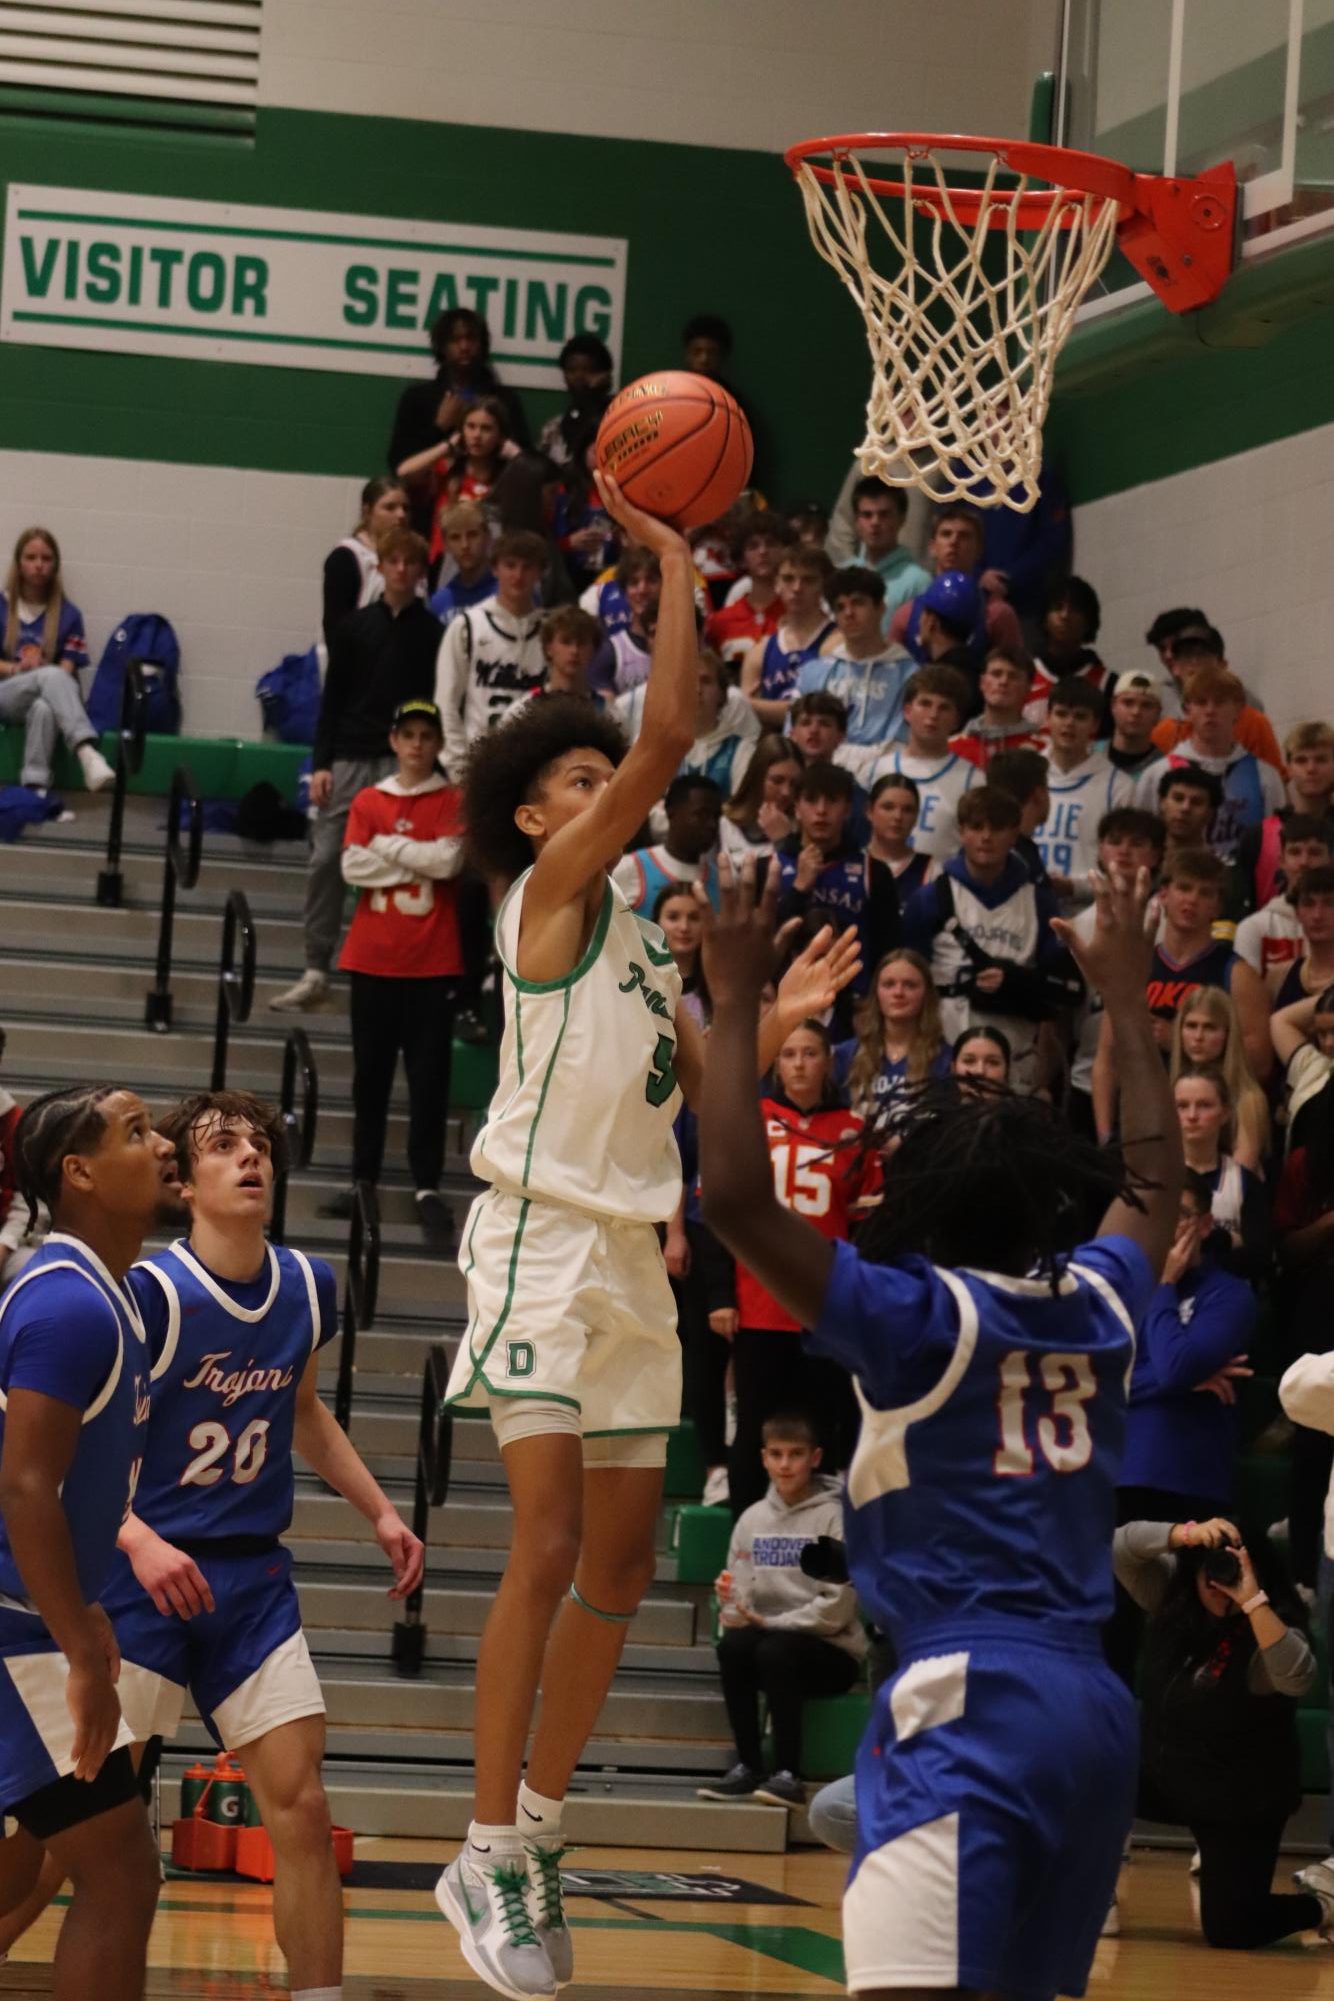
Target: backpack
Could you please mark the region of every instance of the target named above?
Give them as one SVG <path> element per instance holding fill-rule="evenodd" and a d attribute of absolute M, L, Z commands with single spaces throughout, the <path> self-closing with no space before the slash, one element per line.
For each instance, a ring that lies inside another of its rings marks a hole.
<path fill-rule="evenodd" d="M 132 660 L 140 663 L 145 691 L 145 719 L 147 731 L 156 734 L 180 734 L 181 710 L 179 691 L 180 649 L 171 623 L 159 613 L 129 614 L 111 634 L 98 664 L 86 705 L 90 721 L 98 732 L 119 728 L 126 665 Z"/>
<path fill-rule="evenodd" d="M 290 654 L 260 677 L 256 684 L 256 692 L 262 711 L 264 727 L 281 741 L 310 746 L 313 741 L 321 703 L 321 681 L 318 648 L 313 647 L 303 655 Z"/>

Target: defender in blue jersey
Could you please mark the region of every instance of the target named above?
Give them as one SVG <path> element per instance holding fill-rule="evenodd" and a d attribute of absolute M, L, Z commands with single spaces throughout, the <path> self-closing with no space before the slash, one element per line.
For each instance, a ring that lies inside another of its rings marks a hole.
<path fill-rule="evenodd" d="M 162 1133 L 174 1144 L 190 1236 L 133 1268 L 129 1280 L 143 1318 L 151 1364 L 152 1408 L 133 1513 L 120 1531 L 121 1557 L 103 1595 L 123 1654 L 122 1703 L 136 1742 L 176 1733 L 188 1688 L 212 1736 L 242 1762 L 275 1850 L 274 1923 L 294 1994 L 337 1992 L 342 1962 L 342 1902 L 320 1773 L 325 1741 L 324 1703 L 301 1626 L 291 1558 L 279 1540 L 291 1523 L 294 1493 L 293 1450 L 370 1521 L 396 1576 L 390 1595 L 404 1597 L 421 1578 L 423 1551 L 317 1395 L 318 1351 L 337 1331 L 335 1281 L 328 1263 L 268 1244 L 264 1235 L 284 1134 L 277 1113 L 249 1094 L 221 1092 L 188 1098 L 161 1122 Z"/>
<path fill-rule="evenodd" d="M 15 1148 L 19 1199 L 49 1207 L 55 1228 L 0 1303 L 0 1809 L 17 1820 L 20 1832 L 2 1845 L 0 1911 L 13 1913 L 29 1894 L 46 1847 L 52 1870 L 74 1878 L 74 1893 L 56 1948 L 52 1993 L 62 2001 L 128 2001 L 142 1994 L 147 1940 L 158 1893 L 158 1862 L 129 1750 L 130 1735 L 117 1695 L 119 1660 L 110 1624 L 97 1602 L 111 1568 L 144 1450 L 150 1367 L 144 1328 L 124 1279 L 165 1193 L 175 1183 L 174 1148 L 154 1132 L 145 1106 L 131 1091 L 77 1085 L 36 1100 L 18 1123 Z"/>
<path fill-rule="evenodd" d="M 1114 1505 L 1134 1336 L 1173 1237 L 1181 1161 L 1172 1108 L 1144 994 L 1146 874 L 1096 883 L 1096 925 L 1086 941 L 1058 922 L 1061 936 L 1106 1002 L 1126 1111 L 1122 1158 L 1081 1139 L 1042 1102 L 997 1091 L 959 1096 L 951 1084 L 921 1086 L 916 1107 L 900 1108 L 881 1206 L 854 1248 L 832 1244 L 776 1201 L 749 1077 L 758 1000 L 771 948 L 745 889 L 704 936 L 714 1010 L 699 1125 L 705 1214 L 718 1235 L 808 1330 L 811 1348 L 854 1373 L 863 1422 L 845 1496 L 848 1561 L 863 1604 L 893 1635 L 901 1666 L 878 1695 L 856 1769 L 858 1840 L 843 1909 L 849 1990 L 872 1998 L 950 1992 L 1036 2001 L 1083 1992 L 1133 1812 L 1137 1767 L 1134 1704 L 1101 1659 L 1100 1627 L 1111 1611 Z"/>

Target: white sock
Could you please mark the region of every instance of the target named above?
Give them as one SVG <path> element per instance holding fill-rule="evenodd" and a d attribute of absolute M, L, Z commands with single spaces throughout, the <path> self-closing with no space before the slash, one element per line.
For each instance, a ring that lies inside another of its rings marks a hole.
<path fill-rule="evenodd" d="M 564 1801 L 545 1797 L 532 1790 L 526 1783 L 521 1783 L 518 1795 L 518 1825 L 520 1833 L 526 1838 L 540 1837 L 546 1840 L 559 1840 Z"/>
<path fill-rule="evenodd" d="M 475 1821 L 470 1823 L 467 1840 L 468 1849 L 476 1859 L 490 1860 L 514 1854 L 521 1846 L 518 1829 L 513 1825 L 489 1825 Z"/>
<path fill-rule="evenodd" d="M 335 1986 L 327 1986 L 290 1991 L 289 2001 L 342 2001 L 343 1988 L 341 1983 Z"/>

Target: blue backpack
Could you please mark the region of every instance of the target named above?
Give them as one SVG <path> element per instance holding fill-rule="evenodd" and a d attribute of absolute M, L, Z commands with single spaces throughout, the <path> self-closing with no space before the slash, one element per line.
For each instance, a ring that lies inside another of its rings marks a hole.
<path fill-rule="evenodd" d="M 145 715 L 147 731 L 156 734 L 180 734 L 181 710 L 179 690 L 180 652 L 177 638 L 169 621 L 159 613 L 129 614 L 111 634 L 98 664 L 87 702 L 88 717 L 97 731 L 118 729 L 126 667 L 132 659 L 141 665 L 145 690 Z"/>
<path fill-rule="evenodd" d="M 284 742 L 308 746 L 313 743 L 321 702 L 321 683 L 318 649 L 313 647 L 303 655 L 290 654 L 260 677 L 256 684 L 256 694 L 260 703 L 265 729 Z"/>

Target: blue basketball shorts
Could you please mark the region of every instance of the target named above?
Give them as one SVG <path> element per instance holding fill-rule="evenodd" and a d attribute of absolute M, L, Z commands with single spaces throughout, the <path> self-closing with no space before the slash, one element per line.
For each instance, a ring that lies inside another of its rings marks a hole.
<path fill-rule="evenodd" d="M 987 1624 L 970 1633 L 930 1634 L 929 1650 L 910 1645 L 897 1674 L 879 1691 L 857 1763 L 858 1843 L 842 1907 L 849 1992 L 912 1986 L 974 1988 L 1024 2001 L 1083 1995 L 1134 1811 L 1138 1753 L 1136 1714 L 1131 1696 L 1104 1663 L 1096 1635 L 1043 1645 Z"/>
<path fill-rule="evenodd" d="M 195 1559 L 213 1594 L 215 1610 L 188 1620 L 160 1614 L 123 1556 L 102 1602 L 112 1621 L 122 1653 L 120 1698 L 136 1742 L 153 1735 L 173 1738 L 179 1726 L 187 1690 L 214 1740 L 226 1750 L 240 1749 L 282 1724 L 326 1710 L 301 1623 L 291 1554 L 276 1543 L 271 1550 L 237 1556 L 195 1551 Z"/>
<path fill-rule="evenodd" d="M 69 1664 L 37 1616 L 6 1607 L 0 1609 L 0 1810 L 6 1811 L 73 1771 L 74 1722 L 65 1699 Z M 113 1749 L 131 1743 L 134 1735 L 124 1716 Z"/>

